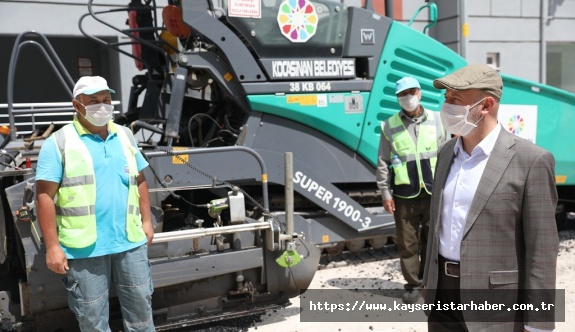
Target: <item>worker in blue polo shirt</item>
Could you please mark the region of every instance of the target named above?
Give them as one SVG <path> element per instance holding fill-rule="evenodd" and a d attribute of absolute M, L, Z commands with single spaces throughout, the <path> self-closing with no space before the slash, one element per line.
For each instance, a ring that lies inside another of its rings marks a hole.
<path fill-rule="evenodd" d="M 378 187 L 381 191 L 383 206 L 386 211 L 394 216 L 396 228 L 396 240 L 402 273 L 406 281 L 405 292 L 402 297 L 403 303 L 416 303 L 421 296 L 422 280 L 425 261 L 430 215 L 430 203 L 437 152 L 441 144 L 447 140 L 447 134 L 443 128 L 438 114 L 425 109 L 420 103 L 422 94 L 419 82 L 414 77 L 406 76 L 397 81 L 395 92 L 401 110 L 382 123 L 382 132 L 380 140 L 376 178 Z"/>
<path fill-rule="evenodd" d="M 114 284 L 122 309 L 125 331 L 155 331 L 152 317 L 151 300 L 153 288 L 147 250 L 153 238 L 154 232 L 152 225 L 147 183 L 142 172 L 148 165 L 138 148 L 130 129 L 112 123 L 111 89 L 104 78 L 96 76 L 84 76 L 77 81 L 73 91 L 73 105 L 76 111 L 74 121 L 53 134 L 42 146 L 39 156 L 36 177 L 36 188 L 38 217 L 46 249 L 46 262 L 49 269 L 56 273 L 66 275 L 63 282 L 68 291 L 68 304 L 78 320 L 81 331 L 109 331 L 109 288 Z"/>

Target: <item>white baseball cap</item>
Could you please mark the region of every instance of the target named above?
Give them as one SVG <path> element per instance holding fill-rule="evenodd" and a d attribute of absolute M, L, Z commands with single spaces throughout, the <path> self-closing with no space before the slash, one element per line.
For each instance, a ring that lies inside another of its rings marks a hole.
<path fill-rule="evenodd" d="M 97 76 L 84 76 L 79 79 L 75 85 L 73 91 L 73 95 L 75 99 L 79 94 L 84 94 L 89 95 L 94 94 L 101 91 L 106 90 L 110 91 L 111 93 L 115 93 L 115 91 L 109 88 L 106 81 L 103 77 Z"/>
<path fill-rule="evenodd" d="M 396 95 L 405 90 L 415 88 L 421 89 L 420 86 L 419 82 L 415 78 L 410 76 L 407 76 L 402 78 L 396 82 L 396 92 L 395 90 Z"/>

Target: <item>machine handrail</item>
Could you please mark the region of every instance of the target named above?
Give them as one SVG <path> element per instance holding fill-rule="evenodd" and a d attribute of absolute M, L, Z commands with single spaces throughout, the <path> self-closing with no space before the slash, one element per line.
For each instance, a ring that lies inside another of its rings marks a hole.
<path fill-rule="evenodd" d="M 424 27 L 423 32 L 425 34 L 428 28 L 432 27 L 432 26 L 436 25 L 438 16 L 438 12 L 437 5 L 434 3 L 430 3 L 420 7 L 413 16 L 407 25 L 410 26 L 419 14 L 424 8 L 428 8 L 429 10 L 429 19 L 430 23 L 429 23 Z"/>
<path fill-rule="evenodd" d="M 0 104 L 0 110 L 5 109 L 9 109 L 8 116 L 12 113 L 12 121 L 10 121 L 11 130 L 13 127 L 16 135 L 27 134 L 31 133 L 35 130 L 37 125 L 48 125 L 53 123 L 58 124 L 65 124 L 69 123 L 73 120 L 72 116 L 76 113 L 71 101 L 69 102 L 56 102 L 34 103 L 22 103 Z M 70 115 L 69 120 L 64 120 L 36 121 L 35 114 L 60 116 Z M 32 120 L 29 122 L 17 123 L 16 118 L 30 116 Z M 32 130 L 23 130 L 17 131 L 18 125 L 32 126 Z M 5 112 L 0 112 L 0 123 L 5 123 L 4 118 L 8 117 Z M 112 101 L 112 105 L 118 105 L 122 103 L 119 101 Z M 114 114 L 119 114 L 119 111 L 114 111 Z"/>
<path fill-rule="evenodd" d="M 16 39 L 14 45 L 11 56 L 8 70 L 7 91 L 7 104 L 10 128 L 10 140 L 16 140 L 16 129 L 13 108 L 14 100 L 14 85 L 15 73 L 18 57 L 22 48 L 29 45 L 38 47 L 48 62 L 48 63 L 57 76 L 67 92 L 70 96 L 70 101 L 73 97 L 71 92 L 75 83 L 48 40 L 44 35 L 33 30 L 21 33 Z M 20 41 L 25 37 L 29 35 L 35 35 L 45 44 L 43 45 L 33 40 Z"/>

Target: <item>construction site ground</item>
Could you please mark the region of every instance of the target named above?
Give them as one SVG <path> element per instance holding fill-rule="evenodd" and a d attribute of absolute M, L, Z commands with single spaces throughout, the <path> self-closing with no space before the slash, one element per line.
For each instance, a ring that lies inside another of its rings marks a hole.
<path fill-rule="evenodd" d="M 358 255 L 350 254 L 344 255 L 342 259 L 329 261 L 324 257 L 320 269 L 316 274 L 309 289 L 319 290 L 372 289 L 390 289 L 388 296 L 401 303 L 402 290 L 404 282 L 400 270 L 399 260 L 395 249 L 388 246 L 384 249 L 364 252 Z M 301 300 L 306 300 L 305 293 L 291 300 L 292 304 L 282 309 L 271 311 L 260 317 L 259 321 L 254 321 L 247 330 L 251 332 L 312 332 L 321 331 L 354 332 L 362 331 L 397 332 L 427 331 L 426 317 L 422 311 L 415 321 L 407 322 L 373 321 L 373 315 L 369 318 L 370 312 L 366 312 L 364 322 L 360 319 L 352 321 L 342 322 L 301 321 Z M 575 284 L 573 280 L 575 276 L 575 229 L 560 231 L 560 247 L 557 268 L 557 289 L 565 289 L 565 321 L 556 323 L 556 332 L 565 332 L 572 331 L 575 324 Z M 421 298 L 418 303 L 424 303 Z"/>

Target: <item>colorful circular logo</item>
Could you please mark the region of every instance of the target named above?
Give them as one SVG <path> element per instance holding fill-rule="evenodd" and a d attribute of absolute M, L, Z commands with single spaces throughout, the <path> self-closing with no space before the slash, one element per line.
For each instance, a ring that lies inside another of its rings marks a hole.
<path fill-rule="evenodd" d="M 508 131 L 516 135 L 520 133 L 524 130 L 525 124 L 525 122 L 523 118 L 519 115 L 512 115 L 509 119 L 507 125 Z"/>
<path fill-rule="evenodd" d="M 280 5 L 277 18 L 278 24 L 283 35 L 291 41 L 298 43 L 302 43 L 307 41 L 316 33 L 317 29 L 318 17 L 314 6 L 307 0 L 286 0 Z"/>

